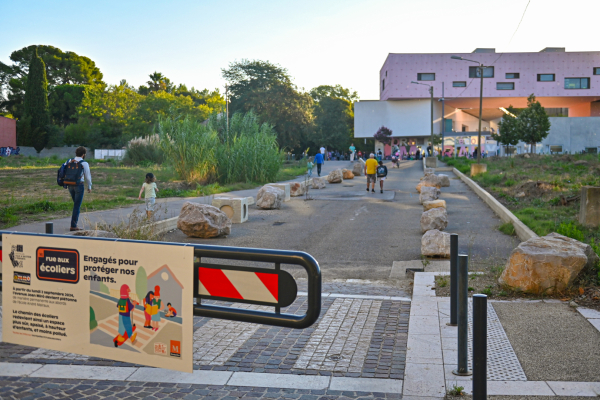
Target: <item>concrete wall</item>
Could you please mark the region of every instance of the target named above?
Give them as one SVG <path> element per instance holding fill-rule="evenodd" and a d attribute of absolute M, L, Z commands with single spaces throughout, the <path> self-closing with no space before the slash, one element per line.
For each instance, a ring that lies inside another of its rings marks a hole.
<path fill-rule="evenodd" d="M 0 147 L 10 147 L 15 148 L 17 147 L 16 142 L 16 120 L 6 117 L 0 116 Z"/>
<path fill-rule="evenodd" d="M 20 146 L 19 155 L 26 156 L 41 157 L 39 158 L 50 157 L 56 154 L 60 159 L 64 158 L 66 159 L 75 157 L 75 151 L 77 147 L 74 146 L 70 147 L 56 147 L 49 149 L 44 149 L 39 153 L 32 147 Z M 93 150 L 92 152 L 88 147 L 87 152 L 86 159 L 94 159 Z"/>

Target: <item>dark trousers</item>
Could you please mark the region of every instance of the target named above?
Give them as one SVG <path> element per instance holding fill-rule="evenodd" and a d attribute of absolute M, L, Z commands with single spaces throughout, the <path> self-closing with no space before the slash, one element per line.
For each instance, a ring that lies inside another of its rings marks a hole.
<path fill-rule="evenodd" d="M 321 170 L 322 164 L 317 163 L 316 165 L 317 167 L 317 171 L 319 177 L 321 174 Z"/>
<path fill-rule="evenodd" d="M 80 209 L 83 199 L 85 190 L 83 184 L 80 185 L 70 186 L 69 185 L 68 189 L 72 198 L 74 203 L 71 222 L 71 228 L 77 227 L 79 217 L 80 213 Z"/>

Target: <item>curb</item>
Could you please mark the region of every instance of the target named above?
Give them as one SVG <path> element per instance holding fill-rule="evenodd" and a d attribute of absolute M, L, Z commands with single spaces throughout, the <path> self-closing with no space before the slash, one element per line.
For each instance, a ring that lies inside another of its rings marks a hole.
<path fill-rule="evenodd" d="M 453 168 L 453 172 L 457 176 L 479 196 L 494 212 L 505 223 L 511 222 L 517 235 L 522 242 L 538 236 L 529 228 L 523 223 L 510 211 L 491 195 L 472 180 L 455 168 Z"/>

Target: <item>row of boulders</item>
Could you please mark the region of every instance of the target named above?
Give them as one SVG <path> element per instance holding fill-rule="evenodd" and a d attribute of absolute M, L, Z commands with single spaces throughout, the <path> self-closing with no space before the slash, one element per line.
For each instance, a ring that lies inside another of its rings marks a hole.
<path fill-rule="evenodd" d="M 307 188 L 316 190 L 325 189 L 327 183 L 332 184 L 341 183 L 345 180 L 353 179 L 356 174 L 352 171 L 347 169 L 337 169 L 322 177 L 314 177 L 310 180 L 306 182 L 296 182 L 290 184 L 290 193 L 291 197 L 296 197 L 304 195 L 307 190 Z"/>
<path fill-rule="evenodd" d="M 425 256 L 432 256 L 449 257 L 450 253 L 450 234 L 443 232 L 446 228 L 448 224 L 448 220 L 445 201 L 439 199 L 441 192 L 441 187 L 450 187 L 450 181 L 448 175 L 435 175 L 433 168 L 426 168 L 424 176 L 415 189 L 420 193 L 419 198 L 420 202 L 423 206 L 423 213 L 421 217 L 420 224 L 423 235 L 421 242 L 421 253 Z"/>

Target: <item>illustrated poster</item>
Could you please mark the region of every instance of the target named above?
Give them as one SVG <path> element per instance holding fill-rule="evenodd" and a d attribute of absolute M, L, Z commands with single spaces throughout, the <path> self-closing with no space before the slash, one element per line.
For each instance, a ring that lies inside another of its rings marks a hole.
<path fill-rule="evenodd" d="M 12 343 L 188 372 L 192 372 L 193 296 L 193 248 L 180 245 L 168 245 L 148 243 L 22 235 L 16 233 L 3 236 L 3 341 Z"/>

